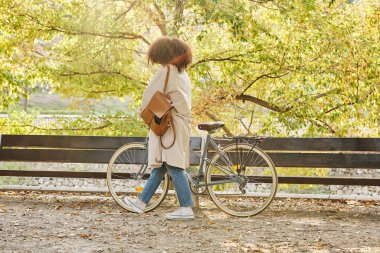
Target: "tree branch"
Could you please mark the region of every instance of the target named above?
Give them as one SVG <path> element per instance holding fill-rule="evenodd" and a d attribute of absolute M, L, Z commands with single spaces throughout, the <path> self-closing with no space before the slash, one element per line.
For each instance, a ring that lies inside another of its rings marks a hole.
<path fill-rule="evenodd" d="M 114 39 L 127 39 L 129 40 L 140 39 L 148 45 L 150 45 L 150 42 L 144 36 L 130 32 L 118 32 L 114 33 L 106 32 L 101 33 L 95 32 L 91 32 L 75 30 L 70 31 L 63 28 L 54 26 L 49 24 L 42 23 L 41 21 L 29 14 L 20 14 L 20 16 L 24 16 L 30 19 L 35 22 L 39 25 L 43 27 L 52 31 L 55 31 L 64 33 L 70 35 L 84 35 L 102 37 Z"/>
<path fill-rule="evenodd" d="M 117 91 L 114 89 L 110 90 L 92 90 L 87 93 L 91 93 L 94 94 L 107 93 L 111 93 Z"/>
<path fill-rule="evenodd" d="M 218 118 L 209 111 L 206 110 L 205 114 L 211 119 L 214 121 L 221 121 Z M 225 126 L 222 127 L 222 128 L 228 136 L 234 136 L 234 134 Z"/>
<path fill-rule="evenodd" d="M 270 2 L 273 2 L 273 0 L 250 0 L 250 2 L 252 2 L 262 4 Z"/>
<path fill-rule="evenodd" d="M 131 40 L 140 39 L 148 45 L 150 45 L 150 42 L 144 36 L 136 34 L 131 32 L 127 32 L 109 33 L 108 32 L 102 33 L 91 32 L 72 30 L 74 31 L 68 31 L 58 27 L 54 27 L 53 26 L 49 27 L 46 27 L 52 30 L 64 33 L 70 35 L 85 35 L 92 36 L 109 38 L 114 39 L 124 39 Z"/>
<path fill-rule="evenodd" d="M 155 24 L 160 28 L 161 33 L 165 36 L 167 35 L 166 22 L 166 18 L 164 13 L 157 4 L 158 3 L 154 3 L 154 6 L 159 15 L 159 19 L 156 21 L 159 21 Z"/>
<path fill-rule="evenodd" d="M 157 12 L 157 13 L 155 13 L 148 7 L 145 8 L 145 11 L 148 13 L 151 20 L 152 21 L 154 22 L 159 29 L 161 33 L 161 35 L 166 36 L 168 35 L 166 27 L 166 19 L 164 14 L 157 4 L 155 3 L 154 2 L 154 6 Z M 158 13 L 158 15 L 156 14 Z"/>
<path fill-rule="evenodd" d="M 317 99 L 328 95 L 334 93 L 338 91 L 340 91 L 340 89 L 336 88 L 334 89 L 333 89 L 329 91 L 315 95 L 314 98 Z"/>
<path fill-rule="evenodd" d="M 249 101 L 261 106 L 270 110 L 282 113 L 284 113 L 289 111 L 294 108 L 291 106 L 289 106 L 285 108 L 277 107 L 279 106 L 269 104 L 268 102 L 258 98 L 250 95 L 240 94 L 235 97 L 235 99 L 245 101 Z"/>
<path fill-rule="evenodd" d="M 319 119 L 316 119 L 315 121 L 320 127 L 324 127 L 323 126 L 328 128 L 332 134 L 335 134 L 336 132 L 330 125 L 323 121 Z"/>
<path fill-rule="evenodd" d="M 136 4 L 139 0 L 135 0 L 135 1 L 131 3 L 129 7 L 117 17 L 115 18 L 115 22 L 116 21 L 122 17 L 124 17 Z"/>
<path fill-rule="evenodd" d="M 240 122 L 247 132 L 247 135 L 250 135 L 251 133 L 249 129 L 249 127 L 247 127 L 241 118 L 239 120 Z"/>
<path fill-rule="evenodd" d="M 242 95 L 255 83 L 259 80 L 265 77 L 274 79 L 283 77 L 284 76 L 290 73 L 288 72 L 285 73 L 280 75 L 274 76 L 269 75 L 271 74 L 264 74 L 259 76 L 248 85 L 241 94 Z"/>
<path fill-rule="evenodd" d="M 178 32 L 180 29 L 183 19 L 184 4 L 185 0 L 177 0 L 176 3 L 175 9 L 174 26 L 174 31 L 178 37 Z"/>
<path fill-rule="evenodd" d="M 136 79 L 117 71 L 113 71 L 99 70 L 100 71 L 84 72 L 79 72 L 71 71 L 68 73 L 63 73 L 59 75 L 67 77 L 74 76 L 82 76 L 91 75 L 102 74 L 115 75 L 119 75 L 123 77 L 128 80 L 135 81 L 136 81 L 146 86 L 148 86 L 148 84 L 144 82 L 137 80 Z"/>
<path fill-rule="evenodd" d="M 236 58 L 243 56 L 245 56 L 251 53 L 242 53 L 244 54 L 231 55 L 233 56 L 225 57 L 219 57 L 215 56 L 210 58 L 205 58 L 194 63 L 189 67 L 191 68 L 199 64 L 207 62 L 216 61 L 214 62 L 227 61 L 242 62 L 257 63 L 261 63 L 259 62 L 249 60 L 245 60 L 237 59 Z"/>

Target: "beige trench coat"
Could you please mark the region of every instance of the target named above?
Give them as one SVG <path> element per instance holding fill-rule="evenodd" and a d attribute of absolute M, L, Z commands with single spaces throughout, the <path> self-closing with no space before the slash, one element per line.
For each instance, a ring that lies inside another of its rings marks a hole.
<path fill-rule="evenodd" d="M 190 152 L 189 148 L 190 136 L 191 102 L 191 81 L 186 71 L 178 72 L 178 68 L 173 65 L 169 65 L 170 69 L 170 73 L 166 93 L 171 99 L 175 110 L 172 108 L 173 122 L 176 134 L 176 139 L 174 145 L 168 149 L 163 148 L 160 143 L 160 137 L 150 130 L 149 133 L 148 158 L 148 167 L 151 168 L 160 167 L 164 161 L 169 165 L 185 169 L 189 166 L 190 159 Z M 159 90 L 163 91 L 164 84 L 167 71 L 167 66 L 162 66 L 157 71 L 144 92 L 142 100 L 142 110 L 146 107 L 154 93 Z M 161 137 L 163 145 L 170 146 L 174 138 L 173 129 L 169 127 L 169 130 Z"/>

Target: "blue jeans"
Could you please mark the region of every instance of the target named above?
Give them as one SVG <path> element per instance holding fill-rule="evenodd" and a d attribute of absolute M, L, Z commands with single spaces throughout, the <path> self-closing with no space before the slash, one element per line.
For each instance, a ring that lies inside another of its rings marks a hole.
<path fill-rule="evenodd" d="M 169 171 L 169 174 L 172 179 L 177 195 L 179 202 L 181 207 L 188 207 L 193 206 L 192 196 L 187 178 L 183 169 L 166 164 L 164 161 L 162 166 L 158 168 L 154 168 L 142 192 L 139 197 L 144 203 L 148 203 L 157 189 L 161 182 L 166 172 Z"/>

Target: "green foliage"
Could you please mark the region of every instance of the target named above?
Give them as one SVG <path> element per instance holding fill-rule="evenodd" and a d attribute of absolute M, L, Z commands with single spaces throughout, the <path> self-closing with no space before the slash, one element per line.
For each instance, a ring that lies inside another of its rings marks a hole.
<path fill-rule="evenodd" d="M 166 0 L 131 1 L 117 1 L 61 0 L 52 2 L 39 0 L 26 1 L 18 0 L 0 0 L 0 87 L 1 111 L 13 104 L 22 96 L 27 97 L 29 88 L 48 83 L 64 97 L 102 98 L 110 96 L 131 97 L 130 109 L 134 116 L 107 114 L 96 120 L 93 115 L 84 115 L 85 120 L 61 124 L 66 130 L 44 130 L 20 124 L 11 119 L 1 125 L 1 132 L 34 132 L 96 134 L 142 134 L 147 132 L 137 121 L 142 92 L 156 69 L 146 65 L 146 53 L 150 43 L 159 35 L 180 36 L 190 44 L 193 50 L 193 63 L 188 71 L 193 83 L 193 123 L 218 119 L 225 120 L 229 129 L 235 134 L 243 132 L 249 134 L 323 136 L 379 136 L 380 79 L 380 43 L 379 26 L 380 4 L 374 0 L 356 2 L 336 1 L 283 1 L 211 0 L 170 1 Z M 251 123 L 253 115 L 263 123 L 259 130 Z M 21 121 L 29 118 L 21 113 L 17 114 Z"/>

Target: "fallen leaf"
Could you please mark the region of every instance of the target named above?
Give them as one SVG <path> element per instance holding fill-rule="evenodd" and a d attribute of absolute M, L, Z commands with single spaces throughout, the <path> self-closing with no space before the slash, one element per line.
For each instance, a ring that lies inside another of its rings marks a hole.
<path fill-rule="evenodd" d="M 85 233 L 81 233 L 79 236 L 82 238 L 87 239 L 91 236 L 90 235 Z"/>
<path fill-rule="evenodd" d="M 58 210 L 60 209 L 64 206 L 62 205 L 57 205 L 53 207 L 55 208 L 53 209 Z"/>

